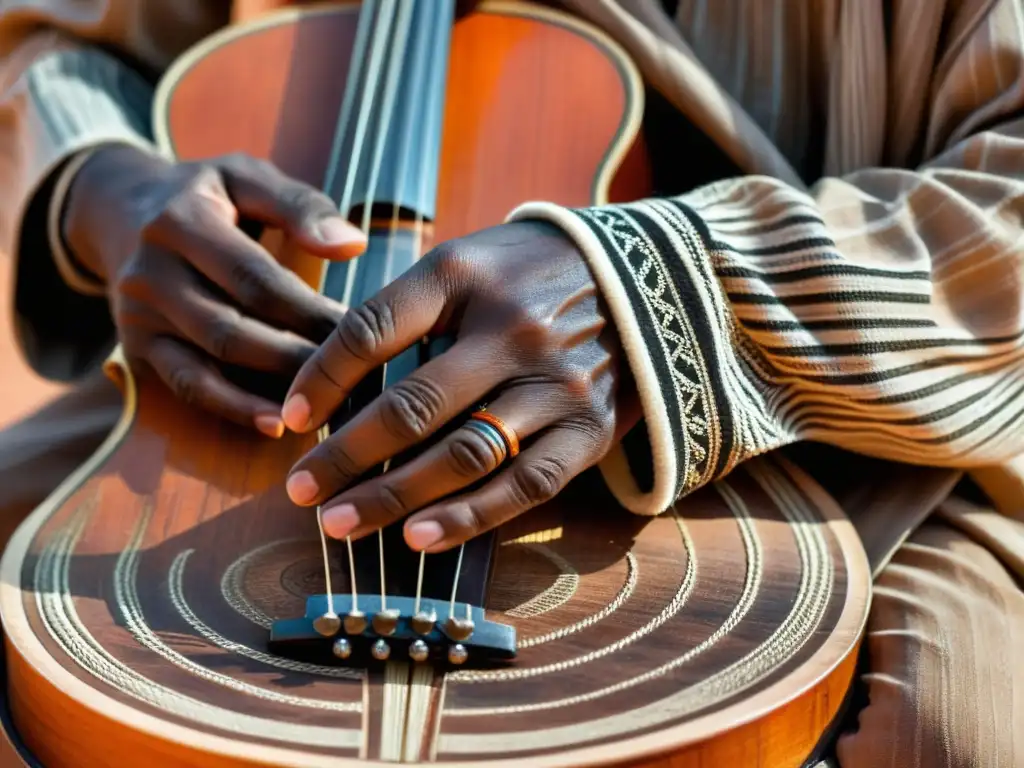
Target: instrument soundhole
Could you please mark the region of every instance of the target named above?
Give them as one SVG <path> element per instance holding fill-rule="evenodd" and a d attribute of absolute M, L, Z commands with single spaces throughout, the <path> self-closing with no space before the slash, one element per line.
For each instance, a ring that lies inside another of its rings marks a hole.
<path fill-rule="evenodd" d="M 237 564 L 237 589 L 241 594 L 237 596 L 266 616 L 276 618 L 303 613 L 308 595 L 324 593 L 325 587 L 323 565 L 318 542 L 296 541 L 280 541 L 250 553 Z M 337 577 L 344 573 L 340 558 L 332 558 L 332 573 Z M 347 578 L 342 582 L 347 585 Z"/>
<path fill-rule="evenodd" d="M 323 559 L 309 558 L 296 562 L 285 568 L 281 574 L 280 581 L 281 587 L 287 592 L 297 597 L 304 599 L 311 594 L 323 594 L 326 590 L 326 581 L 324 575 Z"/>

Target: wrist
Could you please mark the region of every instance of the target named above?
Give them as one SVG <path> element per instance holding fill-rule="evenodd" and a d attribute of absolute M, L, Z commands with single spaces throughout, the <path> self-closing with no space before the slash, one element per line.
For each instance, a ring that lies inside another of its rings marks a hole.
<path fill-rule="evenodd" d="M 58 172 L 55 183 L 51 191 L 47 217 L 47 238 L 55 265 L 65 284 L 77 292 L 86 295 L 103 295 L 105 291 L 105 284 L 96 271 L 88 267 L 72 254 L 64 230 L 64 212 L 69 189 L 79 170 L 90 158 L 92 150 L 84 149 L 69 158 Z"/>
<path fill-rule="evenodd" d="M 132 145 L 112 143 L 88 151 L 78 158 L 78 167 L 69 179 L 59 213 L 59 236 L 69 259 L 74 265 L 101 283 L 106 283 L 117 270 L 125 248 L 119 242 L 116 233 L 123 229 L 120 220 L 130 212 L 118 210 L 123 206 L 119 201 L 132 199 L 131 193 L 125 194 L 136 181 L 140 165 L 163 161 Z"/>

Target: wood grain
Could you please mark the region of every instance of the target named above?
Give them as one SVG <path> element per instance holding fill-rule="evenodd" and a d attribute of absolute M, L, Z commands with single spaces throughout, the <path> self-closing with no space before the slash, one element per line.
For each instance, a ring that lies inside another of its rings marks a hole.
<path fill-rule="evenodd" d="M 289 503 L 282 486 L 287 469 L 309 445 L 308 438 L 265 439 L 187 409 L 151 380 L 121 368 L 127 415 L 108 444 L 17 532 L 0 567 L 0 608 L 7 628 L 14 720 L 46 768 L 140 765 L 251 766 L 333 766 L 428 760 L 440 765 L 522 766 L 764 764 L 779 768 L 800 766 L 840 707 L 867 612 L 868 568 L 853 530 L 831 499 L 802 472 L 780 459 L 758 459 L 659 518 L 629 516 L 589 477 L 555 501 L 500 528 L 487 610 L 495 619 L 517 626 L 520 658 L 508 667 L 440 675 L 393 662 L 381 673 L 295 665 L 265 653 L 268 621 L 300 614 L 305 595 L 323 589 L 315 520 Z M 435 232 L 440 241 L 495 224 L 524 199 L 546 199 L 572 206 L 639 196 L 648 188 L 642 149 L 626 154 L 636 134 L 642 94 L 636 73 L 613 44 L 574 21 L 519 5 L 493 4 L 455 27 Z M 169 149 L 190 160 L 236 150 L 268 158 L 300 178 L 320 183 L 342 91 L 356 15 L 342 8 L 285 13 L 221 35 L 195 51 L 170 73 L 161 92 L 157 126 Z M 279 254 L 312 283 L 319 266 L 299 254 Z M 349 590 L 339 546 L 332 549 L 335 589 Z"/>

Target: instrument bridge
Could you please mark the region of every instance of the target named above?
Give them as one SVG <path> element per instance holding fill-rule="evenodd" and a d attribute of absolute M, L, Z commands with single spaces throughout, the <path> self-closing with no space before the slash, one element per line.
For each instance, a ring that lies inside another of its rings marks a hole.
<path fill-rule="evenodd" d="M 516 632 L 513 626 L 487 620 L 483 609 L 463 602 L 445 602 L 404 596 L 336 595 L 321 594 L 308 597 L 304 617 L 274 621 L 268 646 L 272 653 L 305 660 L 330 661 L 365 666 L 406 659 L 419 663 L 430 662 L 437 666 L 460 666 L 483 667 L 499 665 L 516 657 Z"/>

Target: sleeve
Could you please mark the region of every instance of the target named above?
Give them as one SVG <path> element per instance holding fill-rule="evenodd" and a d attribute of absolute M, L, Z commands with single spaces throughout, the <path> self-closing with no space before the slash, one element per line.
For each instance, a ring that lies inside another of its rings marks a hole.
<path fill-rule="evenodd" d="M 59 223 L 67 185 L 90 149 L 111 142 L 124 142 L 152 148 L 150 124 L 151 85 L 139 74 L 100 48 L 79 44 L 53 31 L 41 31 L 27 38 L 0 62 L 0 161 L 5 182 L 0 189 L 0 250 L 10 253 L 15 263 L 14 325 L 20 346 L 29 364 L 42 376 L 58 380 L 73 380 L 101 362 L 114 344 L 114 329 L 101 286 L 74 266 L 64 249 Z"/>
<path fill-rule="evenodd" d="M 512 213 L 512 219 L 541 218 L 554 222 L 574 239 L 592 268 L 618 330 L 640 394 L 644 417 L 641 427 L 603 461 L 603 475 L 622 504 L 638 514 L 657 514 L 687 493 L 722 476 L 746 459 L 797 441 L 816 441 L 870 456 L 914 464 L 963 468 L 1000 464 L 1024 451 L 1024 116 L 1024 24 L 999 24 L 995 17 L 977 26 L 933 92 L 929 129 L 936 149 L 915 169 L 867 169 L 842 178 L 824 178 L 806 193 L 767 176 L 724 180 L 674 198 L 572 210 L 544 203 L 529 204 Z M 1022 19 L 1020 0 L 1009 0 L 1001 4 Z M 653 466 L 653 477 L 642 478 L 643 466 Z"/>

